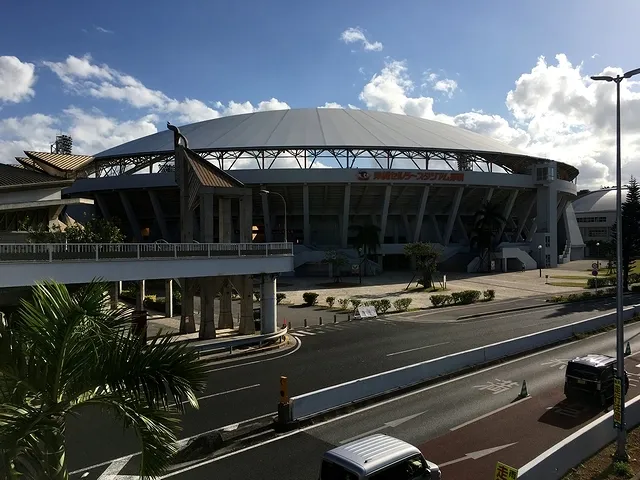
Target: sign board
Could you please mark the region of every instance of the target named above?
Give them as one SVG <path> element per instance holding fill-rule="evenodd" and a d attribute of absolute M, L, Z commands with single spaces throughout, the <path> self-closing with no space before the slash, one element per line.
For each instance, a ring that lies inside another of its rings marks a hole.
<path fill-rule="evenodd" d="M 494 480 L 516 480 L 518 477 L 518 469 L 509 466 L 500 462 L 497 462 L 496 470 L 495 471 Z"/>
<path fill-rule="evenodd" d="M 377 313 L 375 307 L 371 306 L 360 306 L 357 308 L 358 316 L 361 318 L 375 318 L 377 317 Z"/>
<path fill-rule="evenodd" d="M 614 428 L 619 429 L 623 429 L 622 420 L 622 416 L 621 412 L 622 408 L 622 383 L 620 378 L 614 378 L 614 400 L 613 404 L 614 412 L 613 414 Z"/>
<path fill-rule="evenodd" d="M 352 272 L 352 274 L 358 274 L 360 270 L 360 265 L 358 264 L 352 264 L 351 268 Z"/>
<path fill-rule="evenodd" d="M 593 269 L 595 270 L 592 270 L 592 274 L 594 277 L 598 276 L 598 272 L 599 273 L 597 269 Z"/>
<path fill-rule="evenodd" d="M 410 171 L 395 171 L 381 170 L 373 171 L 361 170 L 357 172 L 357 180 L 362 181 L 404 181 L 416 183 L 425 182 L 464 182 L 465 173 L 461 172 L 454 172 L 422 171 L 418 170 Z"/>
<path fill-rule="evenodd" d="M 597 270 L 599 266 L 598 263 L 595 262 L 591 264 L 592 268 L 592 269 Z"/>

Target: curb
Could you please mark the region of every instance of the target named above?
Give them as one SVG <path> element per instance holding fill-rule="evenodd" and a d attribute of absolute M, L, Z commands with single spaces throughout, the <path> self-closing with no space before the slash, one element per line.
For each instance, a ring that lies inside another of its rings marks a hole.
<path fill-rule="evenodd" d="M 463 320 L 475 318 L 492 315 L 522 311 L 531 310 L 546 307 L 548 307 L 560 304 L 560 302 L 556 303 L 550 303 L 546 302 L 540 305 L 533 305 L 521 307 L 517 307 L 509 309 L 486 312 L 476 314 L 464 315 L 459 317 L 455 320 Z M 573 303 L 571 302 L 561 302 L 564 303 Z"/>
<path fill-rule="evenodd" d="M 224 353 L 216 352 L 206 353 L 208 351 L 200 352 L 201 357 L 211 360 L 216 361 L 230 360 L 269 352 L 273 350 L 277 350 L 281 349 L 286 350 L 293 348 L 295 348 L 296 342 L 292 340 L 291 336 L 287 334 L 283 337 L 286 341 L 282 342 L 277 342 L 276 344 L 255 348 L 250 347 L 246 350 L 235 353 Z M 289 340 L 293 341 L 293 345 L 289 345 Z"/>

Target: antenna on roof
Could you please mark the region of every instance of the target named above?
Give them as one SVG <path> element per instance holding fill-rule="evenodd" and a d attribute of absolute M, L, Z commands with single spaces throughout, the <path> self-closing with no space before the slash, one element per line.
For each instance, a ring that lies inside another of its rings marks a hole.
<path fill-rule="evenodd" d="M 57 135 L 56 138 L 55 143 L 51 145 L 51 153 L 71 155 L 72 151 L 73 142 L 71 137 L 67 135 Z"/>

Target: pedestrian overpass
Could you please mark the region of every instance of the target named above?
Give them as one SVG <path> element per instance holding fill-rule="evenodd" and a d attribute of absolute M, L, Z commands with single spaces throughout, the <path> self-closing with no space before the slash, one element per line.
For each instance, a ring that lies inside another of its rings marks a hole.
<path fill-rule="evenodd" d="M 66 284 L 88 283 L 96 277 L 108 281 L 130 281 L 152 279 L 190 278 L 266 274 L 273 274 L 294 270 L 293 244 L 289 243 L 133 243 L 107 244 L 37 244 L 0 244 L 0 288 L 27 286 L 43 280 L 53 280 Z"/>

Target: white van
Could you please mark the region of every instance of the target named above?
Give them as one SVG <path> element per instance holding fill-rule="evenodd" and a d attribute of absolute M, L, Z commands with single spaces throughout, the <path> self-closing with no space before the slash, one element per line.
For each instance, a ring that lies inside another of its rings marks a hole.
<path fill-rule="evenodd" d="M 395 438 L 381 434 L 376 434 L 349 443 L 326 452 L 323 457 L 319 480 L 441 480 L 441 471 L 437 465 L 425 459 L 421 453 L 415 446 Z"/>

